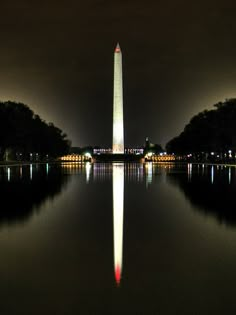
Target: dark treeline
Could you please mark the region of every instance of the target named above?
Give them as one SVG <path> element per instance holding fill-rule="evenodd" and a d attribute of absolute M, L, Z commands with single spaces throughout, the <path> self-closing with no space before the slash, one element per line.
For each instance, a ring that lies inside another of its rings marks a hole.
<path fill-rule="evenodd" d="M 94 146 L 96 147 L 90 146 L 87 146 L 83 147 L 71 147 L 69 151 L 70 154 L 81 154 L 90 153 L 92 156 L 93 152 L 93 149 L 99 148 L 101 147 Z"/>
<path fill-rule="evenodd" d="M 236 152 L 236 99 L 228 99 L 224 102 L 220 102 L 214 105 L 215 109 L 203 111 L 193 117 L 185 127 L 182 133 L 168 142 L 166 148 L 169 153 L 182 154 L 188 154 L 190 153 L 196 156 L 200 156 L 202 154 L 215 155 L 221 158 L 232 155 L 232 152 Z"/>
<path fill-rule="evenodd" d="M 158 154 L 164 151 L 162 147 L 160 146 L 162 145 L 156 144 L 151 143 L 148 137 L 146 137 L 144 148 L 144 154 L 147 154 L 149 152 L 153 152 L 154 154 Z"/>
<path fill-rule="evenodd" d="M 21 160 L 52 158 L 62 155 L 68 152 L 70 145 L 67 135 L 51 123 L 47 123 L 44 121 L 30 109 L 27 105 L 8 101 L 9 102 L 0 102 L 0 160 L 16 159 Z"/>

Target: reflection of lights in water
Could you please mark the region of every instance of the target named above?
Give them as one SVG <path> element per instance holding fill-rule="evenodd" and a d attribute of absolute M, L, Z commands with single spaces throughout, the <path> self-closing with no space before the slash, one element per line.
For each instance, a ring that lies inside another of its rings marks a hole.
<path fill-rule="evenodd" d="M 90 177 L 91 167 L 91 163 L 90 162 L 86 162 L 85 171 L 86 169 L 86 183 L 89 183 Z"/>
<path fill-rule="evenodd" d="M 191 181 L 192 177 L 192 164 L 190 163 L 188 163 L 188 181 L 192 182 Z"/>
<path fill-rule="evenodd" d="M 229 172 L 228 176 L 229 180 L 229 184 L 231 184 L 231 167 L 229 167 Z"/>
<path fill-rule="evenodd" d="M 153 162 L 148 162 L 145 164 L 146 170 L 146 175 L 147 173 L 146 178 L 147 178 L 146 182 L 146 185 L 149 186 L 147 185 L 152 183 L 153 168 L 152 163 Z"/>
<path fill-rule="evenodd" d="M 61 163 L 61 165 L 63 169 L 63 173 L 66 174 L 75 174 L 79 172 L 84 168 L 84 164 L 83 164 L 79 162 L 65 162 Z M 49 165 L 49 171 L 50 173 L 50 169 L 51 167 L 49 163 Z"/>
<path fill-rule="evenodd" d="M 123 218 L 124 196 L 124 164 L 114 164 L 113 167 L 113 225 L 114 259 L 114 267 L 115 277 L 117 285 L 119 285 L 121 279 L 122 269 L 122 262 L 123 240 Z"/>
<path fill-rule="evenodd" d="M 7 169 L 7 177 L 8 181 L 10 181 L 11 173 L 11 171 L 9 167 Z"/>
<path fill-rule="evenodd" d="M 46 167 L 46 173 L 48 176 L 49 170 L 49 164 L 47 162 Z"/>
<path fill-rule="evenodd" d="M 30 164 L 30 180 L 32 180 L 32 175 L 33 177 L 32 173 L 33 175 L 33 166 L 34 165 Z"/>
<path fill-rule="evenodd" d="M 212 166 L 211 169 L 211 182 L 213 185 L 214 181 L 214 166 Z"/>
<path fill-rule="evenodd" d="M 20 178 L 22 178 L 22 164 L 20 167 Z"/>
<path fill-rule="evenodd" d="M 203 163 L 202 168 L 202 176 L 204 174 L 204 170 L 205 166 Z"/>
<path fill-rule="evenodd" d="M 143 165 L 141 165 L 140 167 L 139 165 L 138 172 L 138 182 L 142 182 L 143 180 Z"/>
<path fill-rule="evenodd" d="M 96 162 L 93 167 L 93 179 L 97 179 L 99 174 L 98 164 Z"/>
<path fill-rule="evenodd" d="M 112 174 L 112 165 L 109 165 L 105 163 L 96 163 L 94 164 L 93 165 L 93 180 L 103 180 L 108 176 Z"/>

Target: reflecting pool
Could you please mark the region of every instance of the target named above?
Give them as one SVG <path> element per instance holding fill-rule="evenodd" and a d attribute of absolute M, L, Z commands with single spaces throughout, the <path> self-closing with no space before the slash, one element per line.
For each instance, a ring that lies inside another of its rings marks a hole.
<path fill-rule="evenodd" d="M 236 168 L 218 165 L 134 163 L 97 163 L 91 164 L 65 163 L 60 165 L 54 164 L 37 164 L 0 167 L 0 194 L 2 199 L 0 214 L 0 273 L 1 315 L 34 314 L 224 314 L 236 314 L 236 305 L 234 284 L 236 283 Z"/>

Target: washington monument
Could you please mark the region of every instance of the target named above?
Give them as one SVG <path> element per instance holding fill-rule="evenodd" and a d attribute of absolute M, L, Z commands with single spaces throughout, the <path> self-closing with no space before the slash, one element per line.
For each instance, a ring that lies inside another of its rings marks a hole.
<path fill-rule="evenodd" d="M 114 79 L 113 102 L 113 143 L 112 148 L 113 154 L 124 154 L 124 135 L 123 112 L 123 91 L 122 68 L 122 55 L 121 50 L 119 44 L 117 44 L 114 54 Z"/>

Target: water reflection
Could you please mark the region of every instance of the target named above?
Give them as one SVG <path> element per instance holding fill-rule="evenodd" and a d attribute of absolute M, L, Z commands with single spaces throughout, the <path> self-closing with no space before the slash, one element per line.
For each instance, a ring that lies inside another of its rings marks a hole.
<path fill-rule="evenodd" d="M 206 165 L 202 164 L 202 175 L 204 175 L 205 166 Z"/>
<path fill-rule="evenodd" d="M 123 223 L 124 201 L 124 164 L 114 164 L 113 167 L 113 237 L 114 259 L 114 265 L 115 279 L 118 286 L 121 280 L 122 270 L 122 264 L 123 242 Z"/>
<path fill-rule="evenodd" d="M 133 181 L 141 183 L 143 181 L 144 171 L 144 165 L 140 163 L 130 163 L 123 165 L 124 167 L 124 174 L 125 178 L 128 182 L 132 182 Z"/>
<path fill-rule="evenodd" d="M 190 162 L 188 165 L 188 181 L 191 182 L 192 176 L 192 165 Z"/>
<path fill-rule="evenodd" d="M 10 167 L 10 181 L 8 181 L 8 169 L 4 167 L 0 168 L 0 184 L 2 203 L 9 203 L 1 211 L 0 222 L 23 222 L 40 206 L 40 213 L 22 227 L 17 227 L 1 229 L 1 255 L 0 268 L 1 284 L 0 293 L 5 305 L 2 314 L 141 314 L 189 314 L 193 309 L 196 314 L 235 314 L 235 307 L 232 311 L 229 307 L 234 299 L 235 268 L 236 258 L 235 250 L 236 236 L 234 229 L 223 228 L 213 220 L 204 220 L 204 210 L 218 216 L 217 207 L 222 208 L 221 214 L 224 222 L 230 203 L 234 204 L 234 198 L 236 189 L 235 168 L 214 168 L 214 180 L 211 184 L 212 168 L 206 165 L 203 175 L 201 165 L 192 165 L 191 180 L 188 165 L 127 163 L 123 164 L 76 164 L 72 163 L 59 166 L 42 164 L 37 167 L 32 164 L 32 181 L 30 177 L 30 166 Z M 68 188 L 53 202 L 43 204 L 47 199 L 60 193 L 68 178 L 71 178 Z M 198 215 L 192 215 L 194 209 L 198 209 Z M 226 219 L 236 221 L 234 216 Z M 146 186 L 147 180 L 149 186 L 147 191 Z"/>
<path fill-rule="evenodd" d="M 7 169 L 7 175 L 8 181 L 10 181 L 11 175 L 11 171 L 9 167 Z"/>
<path fill-rule="evenodd" d="M 229 167 L 228 180 L 229 178 L 229 184 L 231 184 L 231 167 Z"/>
<path fill-rule="evenodd" d="M 33 166 L 34 165 L 30 164 L 30 180 L 34 179 L 33 178 Z"/>
<path fill-rule="evenodd" d="M 146 168 L 146 187 L 147 187 L 152 183 L 153 169 L 153 164 L 152 162 L 148 162 L 145 164 Z"/>
<path fill-rule="evenodd" d="M 212 164 L 211 169 L 211 184 L 215 183 L 214 182 L 214 167 Z"/>
<path fill-rule="evenodd" d="M 90 162 L 86 162 L 86 167 L 85 165 L 86 171 L 86 182 L 89 183 L 91 170 L 91 163 Z"/>
<path fill-rule="evenodd" d="M 187 177 L 185 172 L 179 172 L 175 171 L 168 173 L 168 182 L 177 186 L 178 186 L 188 200 L 200 211 L 205 213 L 214 215 L 220 223 L 224 223 L 230 225 L 236 225 L 235 197 L 236 183 L 230 167 L 229 168 L 221 167 L 216 174 L 215 171 L 215 166 L 206 166 L 202 169 L 206 170 L 202 174 L 198 174 L 198 168 L 195 164 L 195 170 L 192 174 L 192 179 L 190 183 L 189 178 L 189 174 Z"/>
<path fill-rule="evenodd" d="M 146 165 L 145 165 L 141 163 L 125 163 L 121 165 L 123 165 L 124 173 L 124 177 L 127 182 L 135 182 L 142 183 L 144 180 L 144 173 L 147 182 L 147 174 L 145 170 Z M 112 179 L 113 170 L 113 166 L 118 164 L 116 162 L 115 164 L 109 163 L 102 163 L 98 162 L 100 163 L 89 164 L 91 165 L 90 172 L 90 180 L 93 180 L 94 182 L 99 181 L 108 181 Z M 151 184 L 151 178 L 150 180 L 149 178 L 150 182 Z"/>
<path fill-rule="evenodd" d="M 54 166 L 49 170 L 47 166 L 45 172 L 45 165 L 38 166 L 38 170 L 33 168 L 32 164 L 29 166 L 16 166 L 8 167 L 4 175 L 4 168 L 0 168 L 1 177 L 0 186 L 1 198 L 0 225 L 5 224 L 19 223 L 29 219 L 33 212 L 41 206 L 48 198 L 52 198 L 56 195 L 60 193 L 67 182 L 68 178 L 62 174 L 60 167 Z"/>

